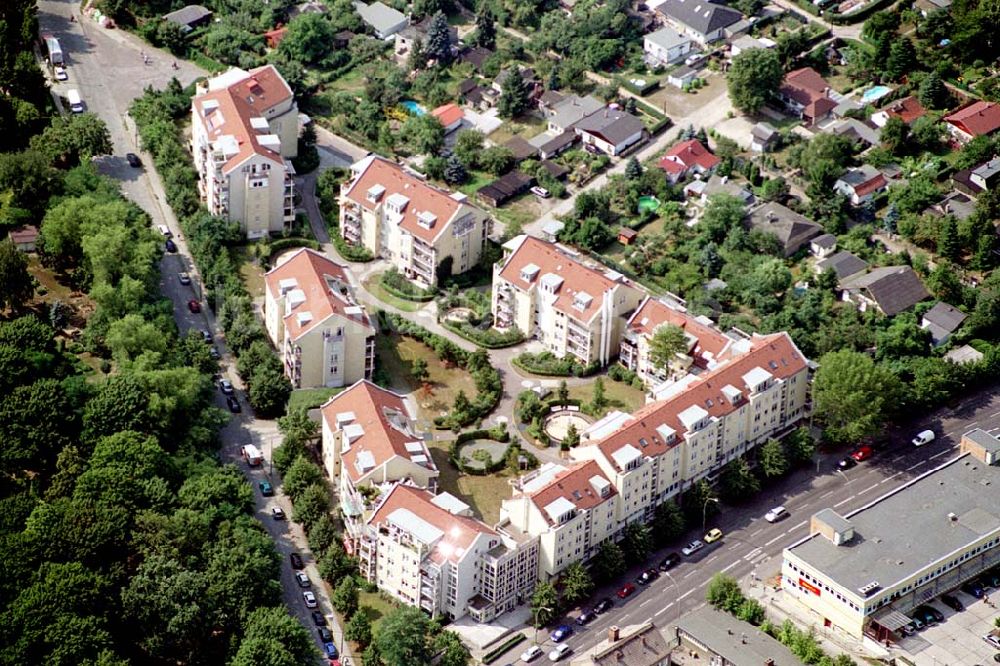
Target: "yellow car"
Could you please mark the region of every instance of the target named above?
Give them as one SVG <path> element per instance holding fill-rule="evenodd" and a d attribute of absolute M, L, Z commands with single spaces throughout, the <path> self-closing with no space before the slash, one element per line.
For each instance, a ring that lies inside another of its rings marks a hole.
<path fill-rule="evenodd" d="M 719 528 L 714 528 L 706 533 L 703 539 L 705 543 L 711 544 L 719 540 L 723 537 L 723 533 Z"/>

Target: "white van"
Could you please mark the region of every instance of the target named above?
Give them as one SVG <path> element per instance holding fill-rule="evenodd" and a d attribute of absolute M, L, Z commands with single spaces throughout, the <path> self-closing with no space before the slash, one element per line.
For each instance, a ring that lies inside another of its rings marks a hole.
<path fill-rule="evenodd" d="M 913 438 L 912 443 L 914 446 L 918 447 L 923 445 L 929 443 L 935 439 L 935 433 L 931 430 L 927 430 L 920 432 L 917 436 Z"/>
<path fill-rule="evenodd" d="M 165 238 L 172 238 L 173 234 L 167 226 L 162 224 L 157 225 L 158 230 Z"/>
<path fill-rule="evenodd" d="M 250 444 L 244 446 L 241 451 L 242 457 L 244 458 L 248 465 L 253 467 L 261 465 L 263 460 L 262 452 L 254 445 Z"/>
<path fill-rule="evenodd" d="M 70 89 L 67 93 L 67 98 L 71 111 L 75 113 L 80 113 L 84 112 L 84 107 L 82 99 L 79 92 L 75 89 Z"/>

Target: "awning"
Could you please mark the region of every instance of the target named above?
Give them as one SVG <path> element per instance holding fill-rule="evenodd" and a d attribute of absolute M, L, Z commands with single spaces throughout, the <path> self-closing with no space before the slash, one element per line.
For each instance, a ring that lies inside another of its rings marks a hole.
<path fill-rule="evenodd" d="M 912 619 L 900 612 L 891 608 L 887 608 L 879 611 L 873 616 L 873 620 L 886 629 L 890 631 L 897 631 L 903 627 L 911 623 Z"/>

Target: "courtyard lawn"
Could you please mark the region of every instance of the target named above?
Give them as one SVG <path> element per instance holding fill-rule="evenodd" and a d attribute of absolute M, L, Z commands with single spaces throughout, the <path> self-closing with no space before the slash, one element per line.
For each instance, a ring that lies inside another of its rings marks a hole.
<path fill-rule="evenodd" d="M 288 407 L 289 412 L 302 408 L 308 410 L 316 408 L 325 403 L 328 399 L 344 390 L 341 386 L 340 388 L 324 388 L 302 389 L 294 390 L 291 395 L 289 400 Z"/>
<path fill-rule="evenodd" d="M 362 283 L 365 290 L 378 300 L 404 311 L 409 312 L 414 312 L 422 308 L 427 303 L 420 303 L 400 298 L 386 291 L 381 284 L 380 279 L 381 275 L 377 273 L 369 276 Z"/>
<path fill-rule="evenodd" d="M 632 413 L 645 404 L 645 392 L 634 388 L 627 384 L 603 377 L 605 397 L 608 404 L 607 408 L 601 413 L 592 415 L 600 419 L 609 412 L 615 410 Z M 581 400 L 584 406 L 593 399 L 593 381 L 588 383 L 569 387 L 569 398 Z"/>
<path fill-rule="evenodd" d="M 512 120 L 505 121 L 497 130 L 490 134 L 490 141 L 496 145 L 501 145 L 515 136 L 519 136 L 527 140 L 532 138 L 546 130 L 547 123 L 541 116 L 534 113 L 529 113 Z"/>
<path fill-rule="evenodd" d="M 477 190 L 495 180 L 493 176 L 485 172 L 477 171 L 474 170 L 469 172 L 470 179 L 465 183 L 457 188 L 461 192 L 470 197 L 475 196 Z"/>
<path fill-rule="evenodd" d="M 373 632 L 377 632 L 378 626 L 383 618 L 395 609 L 398 606 L 385 598 L 377 592 L 368 592 L 361 590 L 358 597 L 359 609 L 365 608 L 372 625 Z"/>
<path fill-rule="evenodd" d="M 494 474 L 482 476 L 465 475 L 454 468 L 448 460 L 448 449 L 451 442 L 437 440 L 428 442 L 430 453 L 440 473 L 439 488 L 455 496 L 470 506 L 478 517 L 489 526 L 498 522 L 501 501 L 511 497 L 510 474 L 505 470 Z"/>
<path fill-rule="evenodd" d="M 251 298 L 254 299 L 263 297 L 265 288 L 264 275 L 265 271 L 260 266 L 255 258 L 251 255 L 250 246 L 243 245 L 232 249 L 235 261 L 238 263 L 240 276 Z"/>
<path fill-rule="evenodd" d="M 434 418 L 448 413 L 459 391 L 464 391 L 468 398 L 473 399 L 477 393 L 472 377 L 465 370 L 455 367 L 446 368 L 431 349 L 416 340 L 393 334 L 376 336 L 376 350 L 379 366 L 383 374 L 394 379 L 392 389 L 404 393 L 413 393 L 413 399 L 417 406 L 419 419 L 427 422 L 420 426 L 430 428 Z M 429 376 L 426 389 L 411 375 L 412 363 L 419 358 L 426 362 Z"/>

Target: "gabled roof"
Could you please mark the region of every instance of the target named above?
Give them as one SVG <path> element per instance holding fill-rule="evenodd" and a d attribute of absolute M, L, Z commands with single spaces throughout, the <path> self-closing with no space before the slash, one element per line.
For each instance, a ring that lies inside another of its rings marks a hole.
<path fill-rule="evenodd" d="M 628 329 L 639 335 L 652 336 L 656 329 L 663 324 L 672 324 L 678 326 L 687 334 L 695 338 L 696 342 L 692 354 L 699 357 L 707 354 L 714 360 L 718 360 L 733 341 L 711 324 L 653 297 L 647 297 L 628 320 L 626 325 Z"/>
<path fill-rule="evenodd" d="M 708 606 L 703 606 L 680 617 L 676 622 L 677 629 L 684 635 L 690 636 L 693 642 L 706 647 L 711 654 L 718 655 L 727 663 L 737 666 L 763 666 L 769 663 L 773 666 L 800 666 L 803 662 L 781 643 L 759 628 L 744 622 L 729 614 Z M 706 659 L 705 663 L 711 663 L 713 659 Z"/>
<path fill-rule="evenodd" d="M 15 245 L 22 244 L 32 243 L 36 242 L 39 235 L 39 229 L 34 225 L 24 225 L 9 230 L 9 238 Z"/>
<path fill-rule="evenodd" d="M 828 113 L 837 106 L 836 102 L 827 95 L 831 87 L 820 74 L 810 67 L 806 67 L 792 71 L 786 75 L 780 89 L 781 94 L 793 100 L 804 107 L 807 115 L 814 118 L 820 117 Z"/>
<path fill-rule="evenodd" d="M 396 456 L 436 472 L 435 464 L 423 444 L 423 436 L 413 429 L 410 416 L 403 397 L 368 380 L 362 380 L 328 400 L 321 408 L 322 417 L 330 430 L 344 432 L 344 446 L 349 448 L 341 450 L 342 468 L 355 483 Z M 420 452 L 413 443 L 420 443 Z"/>
<path fill-rule="evenodd" d="M 983 101 L 977 101 L 945 117 L 944 121 L 972 136 L 979 136 L 988 135 L 1000 129 L 1000 104 Z"/>
<path fill-rule="evenodd" d="M 847 251 L 840 251 L 831 256 L 817 262 L 816 267 L 819 272 L 824 272 L 831 269 L 835 272 L 838 280 L 842 280 L 850 276 L 866 270 L 868 266 L 866 262 L 855 255 Z"/>
<path fill-rule="evenodd" d="M 916 96 L 911 95 L 903 99 L 894 101 L 886 106 L 883 110 L 887 117 L 897 117 L 905 123 L 910 124 L 927 113 L 926 109 L 922 106 Z"/>
<path fill-rule="evenodd" d="M 752 128 L 751 133 L 753 137 L 761 141 L 769 141 L 776 137 L 779 133 L 777 129 L 765 121 L 757 122 Z"/>
<path fill-rule="evenodd" d="M 618 467 L 614 454 L 628 446 L 636 448 L 645 456 L 662 455 L 679 444 L 687 430 L 684 421 L 694 415 L 705 415 L 710 418 L 719 418 L 735 410 L 733 400 L 745 400 L 749 390 L 746 377 L 756 374 L 766 373 L 778 379 L 787 378 L 806 368 L 806 360 L 786 332 L 761 336 L 755 334 L 749 342 L 749 350 L 742 354 L 727 354 L 732 358 L 713 369 L 695 377 L 685 389 L 668 398 L 647 404 L 634 413 L 628 421 L 608 438 L 592 443 L 583 443 L 582 446 L 598 446 L 607 459 Z"/>
<path fill-rule="evenodd" d="M 560 516 L 570 510 L 588 510 L 614 498 L 617 492 L 614 486 L 605 476 L 596 461 L 587 461 L 568 468 L 553 468 L 550 480 L 539 488 L 534 489 L 527 495 L 550 525 L 557 524 Z"/>
<path fill-rule="evenodd" d="M 644 35 L 644 40 L 649 42 L 662 49 L 667 51 L 692 41 L 689 37 L 681 34 L 672 28 L 668 26 L 654 32 Z"/>
<path fill-rule="evenodd" d="M 446 128 L 455 123 L 461 121 L 464 117 L 464 110 L 456 104 L 452 103 L 448 103 L 432 110 L 431 115 L 438 119 L 442 126 Z"/>
<path fill-rule="evenodd" d="M 824 232 L 821 225 L 790 209 L 776 202 L 769 202 L 752 211 L 749 217 L 749 222 L 752 228 L 769 233 L 777 237 L 782 244 L 786 256 L 792 255 L 813 238 Z"/>
<path fill-rule="evenodd" d="M 910 266 L 890 266 L 877 268 L 866 274 L 859 274 L 842 281 L 841 287 L 846 290 L 865 290 L 886 316 L 892 316 L 908 309 L 929 296 L 928 291 Z"/>
<path fill-rule="evenodd" d="M 212 12 L 203 6 L 199 5 L 188 5 L 180 9 L 163 15 L 163 19 L 189 29 L 200 21 L 208 19 L 212 16 Z"/>
<path fill-rule="evenodd" d="M 725 6 L 704 0 L 666 0 L 655 9 L 661 14 L 682 24 L 703 35 L 725 28 L 741 20 L 743 16 L 740 12 Z"/>
<path fill-rule="evenodd" d="M 334 262 L 320 253 L 308 248 L 301 248 L 265 275 L 265 285 L 272 297 L 277 300 L 282 294 L 289 295 L 289 305 L 293 305 L 291 297 L 294 292 L 297 296 L 293 306 L 283 316 L 286 330 L 294 341 L 334 315 L 356 322 L 370 329 L 373 336 L 374 329 L 363 309 L 356 304 L 350 295 L 351 280 L 347 268 Z"/>
<path fill-rule="evenodd" d="M 549 118 L 549 122 L 563 129 L 568 129 L 586 117 L 603 108 L 604 103 L 590 95 L 582 97 L 571 95 L 566 97 L 553 107 L 555 114 Z"/>
<path fill-rule="evenodd" d="M 369 4 L 362 2 L 354 2 L 355 9 L 363 21 L 374 29 L 377 33 L 384 34 L 402 23 L 407 22 L 407 17 L 397 10 L 379 1 Z"/>
<path fill-rule="evenodd" d="M 948 334 L 952 333 L 959 328 L 966 318 L 968 316 L 953 306 L 942 301 L 941 300 L 923 315 L 923 321 L 928 324 L 928 327 L 933 327 L 941 330 Z"/>
<path fill-rule="evenodd" d="M 484 47 L 476 46 L 464 49 L 459 56 L 459 61 L 471 64 L 477 70 L 481 70 L 485 64 L 486 60 L 492 56 L 494 52 Z"/>
<path fill-rule="evenodd" d="M 850 169 L 842 176 L 838 180 L 842 182 L 855 192 L 856 196 L 862 197 L 887 186 L 887 182 L 883 174 L 869 165 L 865 164 L 860 167 Z"/>
<path fill-rule="evenodd" d="M 514 136 L 507 141 L 503 145 L 511 151 L 515 160 L 519 162 L 526 159 L 535 157 L 538 153 L 538 149 L 521 136 Z"/>
<path fill-rule="evenodd" d="M 639 118 L 623 110 L 606 108 L 584 118 L 575 125 L 575 129 L 580 132 L 585 132 L 599 137 L 611 144 L 617 146 L 644 130 L 644 126 Z"/>
<path fill-rule="evenodd" d="M 698 166 L 705 170 L 710 170 L 719 164 L 721 160 L 707 149 L 698 139 L 690 139 L 674 145 L 659 162 L 659 167 L 669 171 L 673 168 L 671 164 L 678 163 L 687 168 Z"/>

